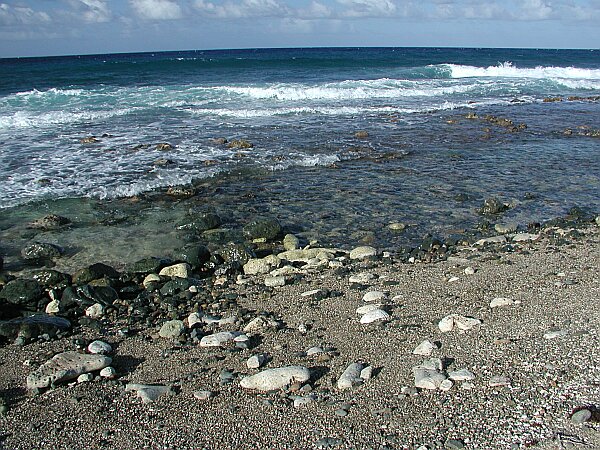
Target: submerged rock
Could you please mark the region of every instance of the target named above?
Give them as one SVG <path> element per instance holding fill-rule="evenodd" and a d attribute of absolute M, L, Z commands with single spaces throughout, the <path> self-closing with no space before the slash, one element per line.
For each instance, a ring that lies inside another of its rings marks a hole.
<path fill-rule="evenodd" d="M 53 214 L 51 214 L 35 220 L 28 225 L 29 228 L 44 230 L 45 231 L 58 229 L 66 225 L 71 224 L 71 222 L 68 218 Z"/>
<path fill-rule="evenodd" d="M 35 242 L 28 245 L 21 250 L 21 254 L 24 259 L 29 260 L 46 260 L 59 257 L 62 255 L 63 251 L 60 247 L 49 243 Z"/>
<path fill-rule="evenodd" d="M 310 379 L 310 371 L 306 367 L 298 366 L 289 366 L 264 370 L 254 375 L 242 378 L 240 386 L 245 389 L 256 390 L 265 392 L 269 391 L 282 389 L 292 384 L 299 383 L 304 383 Z"/>
<path fill-rule="evenodd" d="M 485 200 L 482 207 L 479 211 L 480 214 L 487 215 L 496 215 L 501 213 L 507 210 L 509 206 L 498 199 L 494 197 L 486 199 Z"/>
<path fill-rule="evenodd" d="M 7 283 L 0 292 L 0 300 L 4 300 L 9 303 L 20 306 L 36 306 L 38 301 L 42 296 L 42 290 L 40 285 L 36 280 L 16 279 Z"/>
<path fill-rule="evenodd" d="M 266 218 L 258 218 L 253 220 L 244 226 L 243 229 L 244 235 L 250 240 L 261 239 L 272 240 L 278 237 L 282 233 L 282 228 L 278 220 L 274 218 L 264 217 Z"/>
<path fill-rule="evenodd" d="M 100 370 L 110 365 L 112 361 L 110 357 L 99 355 L 94 355 L 82 354 L 75 352 L 65 352 L 56 355 L 27 377 L 27 388 L 30 389 L 47 387 L 55 383 L 75 379 L 80 375 L 84 373 Z"/>

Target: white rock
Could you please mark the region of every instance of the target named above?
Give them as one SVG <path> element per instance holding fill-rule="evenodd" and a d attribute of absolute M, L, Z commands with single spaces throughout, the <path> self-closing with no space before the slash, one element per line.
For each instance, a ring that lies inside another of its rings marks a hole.
<path fill-rule="evenodd" d="M 205 390 L 199 390 L 193 392 L 193 396 L 197 399 L 203 401 L 209 400 L 215 396 L 215 393 L 211 391 Z"/>
<path fill-rule="evenodd" d="M 306 351 L 307 356 L 313 356 L 319 354 L 324 353 L 324 349 L 318 346 L 315 346 L 310 348 Z"/>
<path fill-rule="evenodd" d="M 363 364 L 359 363 L 351 363 L 346 369 L 343 373 L 338 380 L 337 385 L 338 389 L 342 390 L 349 389 L 355 386 L 363 383 L 364 381 L 361 377 L 361 371 L 365 368 Z"/>
<path fill-rule="evenodd" d="M 99 340 L 95 340 L 88 345 L 87 349 L 89 353 L 96 354 L 108 354 L 112 352 L 112 347 L 107 343 Z"/>
<path fill-rule="evenodd" d="M 183 321 L 179 320 L 172 320 L 164 323 L 161 327 L 159 331 L 159 336 L 165 338 L 174 339 L 180 336 L 184 332 L 185 328 Z"/>
<path fill-rule="evenodd" d="M 284 237 L 283 241 L 283 245 L 285 250 L 294 250 L 298 249 L 300 245 L 300 241 L 299 240 L 295 235 L 291 234 L 286 234 Z"/>
<path fill-rule="evenodd" d="M 145 288 L 147 288 L 149 287 L 151 283 L 160 282 L 160 276 L 156 274 L 148 274 L 144 279 L 142 283 Z"/>
<path fill-rule="evenodd" d="M 286 282 L 286 280 L 285 276 L 266 276 L 264 282 L 265 286 L 270 287 L 278 287 L 285 286 Z"/>
<path fill-rule="evenodd" d="M 175 278 L 189 278 L 191 275 L 191 266 L 186 263 L 180 263 L 163 268 L 159 273 L 159 275 L 164 276 Z"/>
<path fill-rule="evenodd" d="M 509 298 L 505 298 L 499 297 L 498 298 L 494 298 L 490 303 L 490 308 L 492 308 L 508 306 L 515 304 L 515 301 Z"/>
<path fill-rule="evenodd" d="M 104 316 L 105 309 L 103 305 L 99 303 L 96 303 L 86 308 L 85 313 L 85 315 L 91 319 L 99 319 Z"/>
<path fill-rule="evenodd" d="M 475 274 L 475 269 L 473 267 L 469 266 L 464 269 L 464 273 L 467 275 L 471 275 Z"/>
<path fill-rule="evenodd" d="M 89 373 L 84 373 L 86 374 L 82 374 L 77 377 L 77 382 L 80 383 L 88 382 L 93 380 L 93 375 Z"/>
<path fill-rule="evenodd" d="M 367 304 L 357 308 L 356 311 L 357 314 L 363 315 L 370 312 L 371 311 L 378 309 L 383 305 L 379 304 Z"/>
<path fill-rule="evenodd" d="M 449 373 L 448 376 L 451 380 L 456 381 L 469 381 L 474 379 L 475 375 L 471 372 L 466 369 L 461 369 Z"/>
<path fill-rule="evenodd" d="M 382 301 L 386 299 L 387 299 L 387 295 L 383 292 L 379 291 L 370 291 L 370 292 L 365 293 L 362 299 L 365 302 L 373 302 Z"/>
<path fill-rule="evenodd" d="M 524 242 L 535 241 L 539 239 L 541 235 L 537 234 L 523 233 L 519 233 L 512 236 L 512 241 L 515 242 Z"/>
<path fill-rule="evenodd" d="M 445 317 L 438 323 L 439 330 L 443 332 L 447 332 L 451 331 L 455 327 L 463 331 L 469 330 L 481 324 L 480 320 L 475 318 L 462 316 L 457 314 L 453 314 Z"/>
<path fill-rule="evenodd" d="M 205 336 L 201 339 L 200 344 L 201 347 L 218 347 L 226 345 L 234 341 L 238 336 L 243 334 L 239 332 L 221 332 Z"/>
<path fill-rule="evenodd" d="M 418 367 L 423 368 L 429 370 L 442 371 L 443 369 L 443 363 L 441 359 L 436 357 L 423 361 L 421 365 L 416 367 Z"/>
<path fill-rule="evenodd" d="M 242 333 L 241 333 L 234 337 L 233 341 L 236 342 L 247 342 L 249 339 L 250 338 L 246 335 Z"/>
<path fill-rule="evenodd" d="M 215 317 L 207 315 L 203 315 L 201 319 L 203 323 L 210 324 L 216 324 L 219 326 L 231 325 L 236 323 L 239 317 L 235 316 L 231 316 L 226 318 Z"/>
<path fill-rule="evenodd" d="M 349 281 L 350 283 L 361 284 L 368 284 L 376 278 L 377 277 L 373 274 L 366 272 L 362 272 L 357 274 L 356 274 L 349 277 Z"/>
<path fill-rule="evenodd" d="M 246 389 L 262 391 L 264 392 L 274 390 L 278 390 L 295 383 L 304 383 L 310 379 L 310 372 L 306 367 L 298 366 L 289 366 L 264 370 L 254 375 L 243 378 L 240 384 L 242 388 Z"/>
<path fill-rule="evenodd" d="M 452 283 L 456 282 L 460 280 L 460 278 L 456 276 L 453 276 L 448 279 L 448 283 Z"/>
<path fill-rule="evenodd" d="M 27 387 L 30 389 L 47 387 L 54 383 L 76 379 L 80 374 L 103 369 L 104 367 L 109 366 L 112 361 L 110 357 L 99 355 L 82 354 L 75 352 L 65 352 L 56 355 L 27 377 Z"/>
<path fill-rule="evenodd" d="M 322 260 L 329 260 L 334 258 L 336 251 L 332 249 L 318 248 L 309 248 L 311 249 L 306 249 L 288 250 L 277 255 L 280 259 L 285 260 L 291 262 L 303 262 L 308 263 L 312 259 L 316 258 Z"/>
<path fill-rule="evenodd" d="M 493 376 L 490 380 L 489 382 L 489 386 L 494 387 L 507 386 L 511 384 L 511 380 L 507 377 L 501 376 Z"/>
<path fill-rule="evenodd" d="M 447 378 L 440 383 L 439 388 L 442 391 L 449 391 L 453 386 L 453 382 Z"/>
<path fill-rule="evenodd" d="M 166 394 L 172 394 L 174 393 L 170 386 L 160 385 L 150 385 L 142 384 L 130 383 L 125 386 L 125 391 L 128 392 L 134 391 L 141 400 L 145 404 L 154 402 L 159 396 Z"/>
<path fill-rule="evenodd" d="M 270 255 L 266 257 L 259 259 L 251 259 L 243 266 L 244 274 L 249 275 L 266 274 L 275 269 L 281 264 L 281 260 L 278 256 L 274 255 Z"/>
<path fill-rule="evenodd" d="M 479 240 L 474 244 L 480 246 L 488 244 L 505 243 L 507 240 L 506 236 L 502 235 L 497 235 L 499 236 L 495 236 L 482 239 Z"/>
<path fill-rule="evenodd" d="M 432 352 L 438 348 L 437 345 L 436 345 L 429 340 L 425 340 L 419 344 L 413 351 L 413 354 L 417 355 L 426 356 L 430 356 Z"/>
<path fill-rule="evenodd" d="M 439 388 L 442 383 L 446 378 L 444 375 L 436 370 L 419 367 L 414 367 L 413 371 L 415 382 L 415 387 L 423 389 L 434 390 Z"/>
<path fill-rule="evenodd" d="M 104 378 L 110 379 L 114 379 L 117 375 L 115 367 L 109 366 L 104 368 L 100 371 L 100 376 Z"/>
<path fill-rule="evenodd" d="M 244 327 L 243 331 L 247 333 L 260 333 L 265 331 L 269 329 L 276 328 L 278 327 L 278 322 L 269 319 L 263 316 L 258 316 L 250 322 Z"/>
<path fill-rule="evenodd" d="M 368 324 L 377 321 L 386 321 L 390 320 L 391 316 L 385 311 L 381 309 L 377 309 L 370 311 L 363 315 L 360 320 L 360 324 Z"/>
<path fill-rule="evenodd" d="M 438 326 L 441 332 L 450 332 L 454 327 L 454 316 L 452 315 L 448 315 L 440 320 Z"/>
<path fill-rule="evenodd" d="M 544 338 L 548 340 L 566 336 L 568 334 L 567 331 L 563 330 L 554 330 L 552 331 L 546 332 L 543 336 Z"/>
<path fill-rule="evenodd" d="M 475 385 L 473 383 L 469 382 L 465 382 L 461 384 L 460 387 L 463 390 L 470 390 L 474 389 Z"/>
<path fill-rule="evenodd" d="M 349 255 L 350 259 L 357 260 L 361 260 L 366 258 L 376 256 L 378 251 L 374 248 L 369 246 L 362 246 L 353 249 Z"/>
<path fill-rule="evenodd" d="M 293 399 L 293 405 L 295 408 L 299 408 L 306 405 L 314 402 L 316 397 L 310 396 L 303 397 L 299 396 L 294 396 Z"/>
<path fill-rule="evenodd" d="M 360 373 L 360 377 L 363 381 L 367 381 L 371 379 L 373 370 L 373 367 L 369 365 L 363 368 Z"/>
<path fill-rule="evenodd" d="M 249 369 L 257 369 L 263 366 L 267 360 L 267 359 L 266 355 L 262 354 L 252 355 L 247 361 L 246 364 Z"/>
<path fill-rule="evenodd" d="M 47 305 L 44 311 L 48 314 L 58 314 L 60 311 L 60 301 L 58 300 L 51 300 Z"/>
<path fill-rule="evenodd" d="M 187 323 L 189 328 L 192 328 L 197 324 L 202 322 L 202 314 L 197 312 L 194 312 L 189 315 L 187 319 Z"/>

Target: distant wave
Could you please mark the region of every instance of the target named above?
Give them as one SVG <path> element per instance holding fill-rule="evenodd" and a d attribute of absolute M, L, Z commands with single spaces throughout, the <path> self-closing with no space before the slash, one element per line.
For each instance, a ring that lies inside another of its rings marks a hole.
<path fill-rule="evenodd" d="M 492 77 L 528 78 L 539 79 L 566 79 L 589 80 L 595 80 L 600 81 L 600 69 L 588 69 L 573 67 L 551 67 L 538 66 L 534 68 L 520 68 L 515 66 L 509 62 L 505 62 L 496 66 L 480 67 L 464 65 L 448 64 L 441 65 L 449 70 L 451 78 Z"/>

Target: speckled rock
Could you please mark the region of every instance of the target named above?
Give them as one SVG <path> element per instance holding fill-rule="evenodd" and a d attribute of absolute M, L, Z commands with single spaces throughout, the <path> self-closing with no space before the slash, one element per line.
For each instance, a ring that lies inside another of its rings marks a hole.
<path fill-rule="evenodd" d="M 108 354 L 112 352 L 112 348 L 111 345 L 103 341 L 97 340 L 95 340 L 88 345 L 87 349 L 89 353 L 94 354 Z"/>
<path fill-rule="evenodd" d="M 350 253 L 349 258 L 355 260 L 361 260 L 366 258 L 373 257 L 377 255 L 377 251 L 374 247 L 368 246 L 362 246 L 353 249 Z"/>
<path fill-rule="evenodd" d="M 159 331 L 159 335 L 160 337 L 173 339 L 178 337 L 184 332 L 185 328 L 183 321 L 179 320 L 172 320 L 164 323 Z"/>
<path fill-rule="evenodd" d="M 268 369 L 251 376 L 245 377 L 241 380 L 240 386 L 245 389 L 263 391 L 263 392 L 281 389 L 294 383 L 304 383 L 310 379 L 310 372 L 306 367 L 298 366 L 287 366 L 278 368 Z"/>
<path fill-rule="evenodd" d="M 110 357 L 99 355 L 94 355 L 82 354 L 75 352 L 65 352 L 56 355 L 27 377 L 27 386 L 29 389 L 49 387 L 52 384 L 75 379 L 80 375 L 84 373 L 100 370 L 110 365 L 112 361 Z"/>

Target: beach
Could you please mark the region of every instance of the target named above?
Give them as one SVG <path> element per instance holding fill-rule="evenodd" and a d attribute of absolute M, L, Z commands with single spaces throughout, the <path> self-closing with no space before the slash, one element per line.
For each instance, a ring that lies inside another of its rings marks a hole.
<path fill-rule="evenodd" d="M 285 261 L 267 267 L 270 273 L 237 276 L 226 273 L 196 282 L 168 308 L 152 305 L 146 313 L 132 312 L 135 301 L 116 302 L 95 319 L 76 317 L 72 331 L 9 343 L 0 349 L 2 368 L 1 387 L 6 409 L 0 420 L 4 448 L 497 448 L 595 448 L 600 446 L 597 404 L 600 393 L 598 374 L 598 274 L 600 247 L 598 224 L 577 227 L 548 227 L 535 234 L 504 236 L 504 242 L 459 246 L 435 263 L 406 262 L 364 246 L 353 252 L 319 250 L 305 263 Z M 96 371 L 89 381 L 64 381 L 53 388 L 25 389 L 27 377 L 54 354 L 71 350 L 85 353 L 87 344 L 96 339 L 109 343 L 115 379 L 104 378 Z M 311 378 L 265 392 L 240 387 L 241 380 L 261 370 L 292 366 L 306 367 Z M 439 371 L 447 381 L 450 373 L 467 369 L 444 387 L 416 388 L 415 368 L 433 359 L 441 361 Z M 341 389 L 337 380 L 352 362 L 374 369 L 369 377 Z M 200 345 L 200 337 L 223 331 L 244 332 L 250 340 L 226 341 L 216 348 Z M 133 384 L 168 386 L 168 392 L 147 404 L 126 386 Z M 357 307 L 378 304 L 388 315 L 369 323 L 361 323 Z M 473 326 L 442 331 L 440 321 L 449 316 L 477 319 Z M 164 338 L 160 327 L 170 319 L 183 319 L 184 328 Z M 248 369 L 247 360 L 254 355 L 264 355 L 260 368 Z M 426 339 L 433 344 L 423 355 L 412 353 Z M 580 423 L 574 413 L 586 407 L 591 416 Z M 105 276 L 90 285 L 119 285 Z M 171 278 L 162 276 L 154 288 L 164 287 Z M 201 313 L 192 331 L 189 314 Z M 288 252 L 287 258 L 306 256 Z M 163 301 L 169 303 L 169 295 L 159 296 Z"/>

